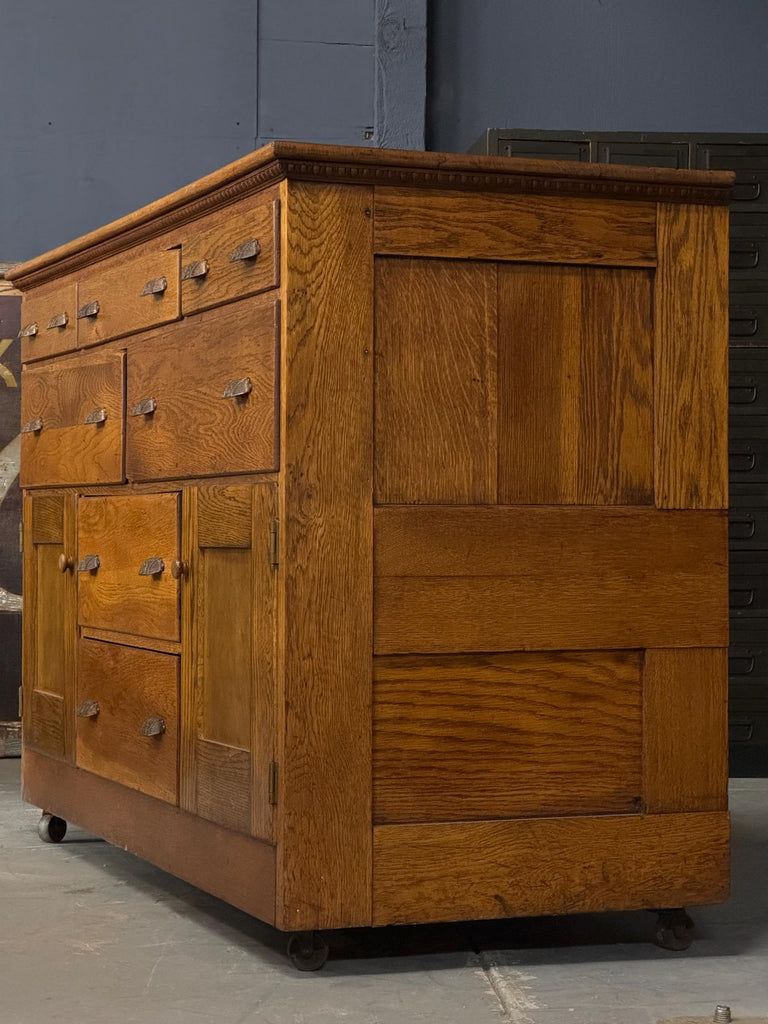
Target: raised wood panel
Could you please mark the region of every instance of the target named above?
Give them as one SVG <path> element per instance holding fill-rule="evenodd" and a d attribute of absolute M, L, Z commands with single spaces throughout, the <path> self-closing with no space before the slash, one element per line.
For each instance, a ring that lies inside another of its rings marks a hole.
<path fill-rule="evenodd" d="M 24 294 L 22 298 L 21 318 L 22 332 L 34 326 L 36 333 L 21 337 L 22 364 L 75 349 L 77 344 L 77 286 L 74 277 L 65 277 L 43 284 Z M 49 327 L 53 317 L 66 316 L 66 322 L 60 327 Z"/>
<path fill-rule="evenodd" d="M 718 512 L 662 512 L 654 509 L 551 507 L 450 508 L 437 506 L 375 509 L 375 654 L 489 651 L 721 646 L 728 641 L 726 516 Z"/>
<path fill-rule="evenodd" d="M 494 264 L 414 259 L 377 259 L 375 265 L 375 501 L 380 502 L 495 502 L 497 489 L 496 386 L 496 268 Z"/>
<path fill-rule="evenodd" d="M 203 817 L 229 828 L 243 832 L 251 832 L 251 752 L 247 750 L 198 738 L 196 742 L 196 793 L 197 813 Z"/>
<path fill-rule="evenodd" d="M 282 186 L 282 280 L 286 295 L 282 354 L 280 517 L 279 647 L 281 651 L 279 708 L 278 926 L 287 930 L 370 924 L 371 914 L 371 709 L 373 425 L 373 325 L 372 188 L 296 182 Z"/>
<path fill-rule="evenodd" d="M 629 266 L 653 266 L 656 259 L 656 211 L 653 203 L 632 202 L 557 196 L 509 196 L 468 192 L 376 187 L 374 248 L 377 254 Z"/>
<path fill-rule="evenodd" d="M 374 823 L 415 822 L 641 811 L 642 787 L 642 653 L 637 651 L 377 657 L 374 661 Z"/>
<path fill-rule="evenodd" d="M 36 545 L 36 557 L 37 567 L 35 585 L 37 604 L 35 618 L 34 641 L 36 649 L 36 671 L 35 688 L 56 694 L 63 698 L 67 692 L 71 664 L 61 655 L 68 642 L 67 631 L 73 624 L 68 622 L 67 611 L 70 585 L 69 573 L 62 574 L 58 563 L 65 546 L 62 536 L 58 543 Z"/>
<path fill-rule="evenodd" d="M 582 817 L 378 826 L 374 830 L 374 925 L 379 925 L 679 906 L 723 902 L 729 891 L 729 818 L 727 813 Z"/>
<path fill-rule="evenodd" d="M 644 680 L 644 801 L 648 812 L 658 813 L 726 810 L 728 805 L 728 718 L 727 714 L 728 686 L 728 650 L 724 648 L 647 650 Z"/>
<path fill-rule="evenodd" d="M 727 435 L 728 413 L 728 210 L 695 206 L 660 204 L 658 214 L 659 255 L 655 291 L 654 384 L 655 431 L 655 489 L 658 508 L 727 508 L 728 499 Z"/>
<path fill-rule="evenodd" d="M 249 487 L 242 486 L 206 486 L 197 488 L 197 543 L 200 548 L 250 548 L 252 541 L 252 493 Z"/>
<path fill-rule="evenodd" d="M 63 696 L 36 689 L 32 691 L 28 709 L 25 714 L 23 738 L 26 745 L 57 757 L 62 758 L 67 757 L 65 734 L 66 717 L 68 705 Z"/>
<path fill-rule="evenodd" d="M 133 344 L 129 354 L 126 432 L 126 473 L 131 480 L 143 480 L 265 471 L 277 468 L 276 404 L 276 353 L 278 342 L 279 304 L 265 295 L 193 317 L 152 334 L 150 338 Z M 223 398 L 227 385 L 248 377 L 252 391 L 240 397 Z M 152 397 L 157 407 L 150 414 L 133 414 L 139 403 Z"/>
<path fill-rule="evenodd" d="M 652 275 L 646 270 L 593 267 L 511 265 L 499 267 L 499 499 L 500 503 L 653 505 Z"/>

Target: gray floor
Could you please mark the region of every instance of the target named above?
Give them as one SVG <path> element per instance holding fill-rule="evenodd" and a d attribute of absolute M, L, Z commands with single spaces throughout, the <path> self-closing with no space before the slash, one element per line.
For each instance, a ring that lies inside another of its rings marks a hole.
<path fill-rule="evenodd" d="M 653 1024 L 662 1018 L 711 1015 L 716 1003 L 730 1003 L 735 1019 L 768 1015 L 768 779 L 732 782 L 734 828 L 733 895 L 728 905 L 695 911 L 698 939 L 687 953 L 665 953 L 649 943 L 654 918 L 645 912 L 450 926 L 364 930 L 334 934 L 329 964 L 317 974 L 299 974 L 285 961 L 279 934 L 221 902 L 125 853 L 73 828 L 62 846 L 43 845 L 35 836 L 39 812 L 19 800 L 19 761 L 0 759 L 0 1024 L 97 1021 L 101 1024 L 341 1024 L 617 1024 Z"/>

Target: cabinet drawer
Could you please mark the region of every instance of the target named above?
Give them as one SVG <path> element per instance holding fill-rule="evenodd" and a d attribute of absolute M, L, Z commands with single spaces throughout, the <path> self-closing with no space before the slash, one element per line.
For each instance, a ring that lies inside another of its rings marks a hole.
<path fill-rule="evenodd" d="M 22 362 L 27 362 L 74 350 L 77 344 L 76 316 L 77 291 L 74 279 L 66 278 L 36 288 L 25 294 L 22 301 L 21 326 L 21 350 Z"/>
<path fill-rule="evenodd" d="M 180 250 L 172 249 L 124 255 L 84 271 L 78 283 L 77 335 L 79 347 L 86 347 L 100 342 L 145 330 L 180 318 L 179 279 Z"/>
<path fill-rule="evenodd" d="M 176 803 L 178 787 L 177 772 L 179 656 L 81 638 L 78 653 L 76 760 L 78 766 L 165 801 Z"/>
<path fill-rule="evenodd" d="M 83 497 L 78 504 L 78 552 L 77 556 L 79 625 L 166 640 L 179 640 L 179 582 L 172 576 L 174 560 L 179 559 L 179 496 L 176 492 L 150 495 Z"/>
<path fill-rule="evenodd" d="M 39 367 L 25 368 L 22 375 L 22 435 L 21 486 L 28 487 L 122 482 L 123 477 L 124 413 L 124 352 L 113 352 Z"/>
<path fill-rule="evenodd" d="M 276 421 L 277 411 L 276 362 L 279 305 L 269 296 L 259 296 L 220 310 L 205 313 L 155 334 L 151 340 L 133 347 L 129 357 L 127 399 L 127 472 L 132 481 L 266 471 L 277 469 Z"/>
<path fill-rule="evenodd" d="M 278 286 L 279 280 L 279 200 L 275 189 L 266 194 L 259 194 L 241 202 L 236 207 L 214 213 L 191 225 L 182 242 L 182 308 L 185 315 Z"/>

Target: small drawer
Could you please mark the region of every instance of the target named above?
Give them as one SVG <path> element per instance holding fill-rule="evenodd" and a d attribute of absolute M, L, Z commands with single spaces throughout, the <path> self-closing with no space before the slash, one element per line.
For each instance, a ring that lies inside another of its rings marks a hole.
<path fill-rule="evenodd" d="M 108 630 L 152 638 L 176 641 L 180 639 L 179 612 L 179 583 L 175 564 L 180 557 L 179 542 L 179 493 L 162 493 L 149 495 L 82 497 L 78 503 L 78 549 L 76 567 L 78 582 L 78 621 L 81 626 Z"/>
<path fill-rule="evenodd" d="M 22 431 L 21 486 L 28 487 L 123 482 L 124 426 L 124 352 L 112 352 L 54 363 L 41 367 L 25 367 L 22 374 Z"/>
<path fill-rule="evenodd" d="M 275 189 L 243 201 L 235 207 L 213 213 L 190 226 L 182 241 L 182 308 L 185 315 L 276 287 L 279 282 L 279 200 Z"/>
<path fill-rule="evenodd" d="M 133 346 L 129 356 L 127 398 L 127 474 L 132 481 L 277 470 L 277 385 L 278 303 L 270 296 L 258 296 L 217 311 L 201 314 L 153 335 L 152 339 Z"/>
<path fill-rule="evenodd" d="M 77 309 L 77 291 L 74 279 L 66 278 L 43 285 L 24 294 L 22 301 L 21 324 L 21 354 L 23 363 L 74 350 L 77 346 L 76 313 Z"/>
<path fill-rule="evenodd" d="M 76 721 L 76 762 L 79 767 L 170 803 L 178 803 L 178 775 L 177 771 L 179 656 L 81 638 L 78 650 L 77 714 Z"/>
<path fill-rule="evenodd" d="M 180 319 L 179 278 L 180 249 L 128 253 L 83 271 L 78 283 L 77 333 L 79 347 L 87 347 L 104 341 L 138 332 Z"/>

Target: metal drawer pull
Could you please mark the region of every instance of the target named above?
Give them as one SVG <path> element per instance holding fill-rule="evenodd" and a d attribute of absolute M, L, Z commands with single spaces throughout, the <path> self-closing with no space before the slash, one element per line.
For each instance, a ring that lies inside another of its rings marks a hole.
<path fill-rule="evenodd" d="M 755 176 L 747 176 L 735 182 L 732 195 L 732 201 L 753 201 L 759 198 L 761 193 L 761 183 Z"/>
<path fill-rule="evenodd" d="M 161 294 L 165 292 L 168 287 L 168 283 L 166 277 L 160 277 L 147 282 L 141 293 L 142 296 L 148 295 Z"/>
<path fill-rule="evenodd" d="M 756 524 L 753 516 L 748 514 L 740 517 L 732 517 L 729 522 L 729 535 L 731 540 L 744 539 L 752 539 L 755 535 Z"/>
<path fill-rule="evenodd" d="M 261 249 L 258 239 L 250 239 L 238 245 L 229 258 L 229 262 L 235 262 L 255 259 L 259 256 Z"/>
<path fill-rule="evenodd" d="M 88 572 L 97 570 L 100 566 L 100 557 L 96 554 L 92 554 L 84 557 L 79 563 L 77 567 L 77 572 Z"/>
<path fill-rule="evenodd" d="M 164 719 L 160 716 L 152 716 L 144 721 L 140 729 L 140 735 L 146 737 L 153 737 L 161 735 L 166 732 L 166 724 Z"/>
<path fill-rule="evenodd" d="M 72 571 L 75 567 L 74 560 L 66 555 L 66 553 L 60 553 L 58 560 L 58 567 L 60 572 L 64 573 L 68 571 Z"/>
<path fill-rule="evenodd" d="M 759 263 L 760 253 L 759 247 L 757 243 L 750 241 L 743 241 L 735 240 L 731 242 L 729 253 L 729 265 L 731 269 L 753 269 L 757 267 Z"/>
<path fill-rule="evenodd" d="M 151 397 L 140 400 L 130 411 L 130 415 L 133 416 L 149 415 L 155 411 L 157 407 L 156 400 L 152 397 Z"/>
<path fill-rule="evenodd" d="M 21 433 L 37 433 L 41 431 L 43 427 L 42 418 L 38 417 L 23 425 L 21 429 Z"/>
<path fill-rule="evenodd" d="M 252 390 L 252 383 L 249 377 L 242 378 L 230 381 L 225 388 L 221 396 L 223 398 L 241 397 L 249 394 Z"/>
<path fill-rule="evenodd" d="M 209 265 L 206 259 L 202 259 L 191 263 L 183 267 L 181 275 L 181 281 L 204 277 L 209 273 Z"/>
<path fill-rule="evenodd" d="M 34 322 L 23 327 L 19 332 L 18 337 L 21 338 L 30 337 L 34 337 L 38 332 L 38 324 Z"/>
<path fill-rule="evenodd" d="M 740 404 L 751 404 L 756 401 L 758 389 L 756 384 L 732 384 L 729 388 L 729 401 L 731 405 Z"/>
<path fill-rule="evenodd" d="M 729 334 L 733 337 L 749 337 L 755 335 L 758 329 L 758 316 L 748 314 L 743 316 L 733 315 L 729 318 Z"/>
<path fill-rule="evenodd" d="M 65 327 L 68 322 L 68 314 L 64 312 L 53 316 L 47 326 L 47 329 L 51 329 Z"/>
<path fill-rule="evenodd" d="M 171 573 L 173 579 L 179 579 L 188 576 L 189 572 L 189 565 L 187 561 L 179 559 L 176 559 L 172 562 Z"/>
<path fill-rule="evenodd" d="M 96 300 L 83 305 L 77 312 L 77 319 L 94 318 L 97 316 L 100 311 L 100 303 Z"/>
<path fill-rule="evenodd" d="M 139 576 L 153 576 L 162 573 L 165 568 L 164 560 L 160 557 L 150 557 L 143 562 L 139 570 Z"/>
<path fill-rule="evenodd" d="M 84 421 L 85 424 L 96 424 L 103 423 L 107 418 L 107 412 L 105 408 L 95 408 L 88 413 Z"/>
<path fill-rule="evenodd" d="M 77 717 L 84 718 L 96 717 L 100 711 L 100 706 L 97 700 L 85 699 L 78 707 L 76 712 Z"/>

